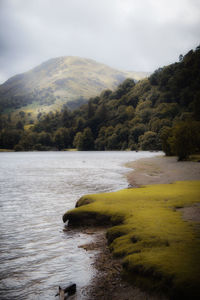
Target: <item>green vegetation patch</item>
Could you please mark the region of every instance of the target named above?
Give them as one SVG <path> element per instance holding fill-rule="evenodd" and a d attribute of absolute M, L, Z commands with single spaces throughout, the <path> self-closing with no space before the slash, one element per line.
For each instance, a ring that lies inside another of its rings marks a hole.
<path fill-rule="evenodd" d="M 7 149 L 0 149 L 0 152 L 13 152 L 13 150 Z"/>
<path fill-rule="evenodd" d="M 189 206 L 200 201 L 200 181 L 185 181 L 171 184 L 152 185 L 131 189 L 126 189 L 111 193 L 96 194 L 83 196 L 78 203 L 77 208 L 67 212 L 63 217 L 64 222 L 69 220 L 69 224 L 76 225 L 93 224 L 103 225 L 105 224 L 110 226 L 107 232 L 107 238 L 114 255 L 123 258 L 124 269 L 128 275 L 136 284 L 155 291 L 164 291 L 172 297 L 176 299 L 200 299 L 200 241 L 196 223 L 184 221 L 181 213 L 178 208 Z"/>

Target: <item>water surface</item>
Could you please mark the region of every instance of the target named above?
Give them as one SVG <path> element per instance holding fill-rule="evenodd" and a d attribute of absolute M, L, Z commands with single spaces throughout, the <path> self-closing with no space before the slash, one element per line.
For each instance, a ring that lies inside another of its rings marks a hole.
<path fill-rule="evenodd" d="M 54 299 L 59 285 L 64 286 L 71 282 L 77 283 L 78 291 L 78 299 L 85 299 L 80 289 L 88 284 L 94 271 L 92 267 L 92 254 L 77 246 L 92 240 L 90 236 L 80 233 L 63 232 L 62 216 L 66 210 L 73 208 L 76 202 L 83 194 L 112 191 L 127 187 L 127 183 L 124 174 L 127 170 L 122 164 L 143 157 L 155 156 L 155 153 L 145 152 L 119 152 L 34 152 L 0 153 L 0 299 Z"/>

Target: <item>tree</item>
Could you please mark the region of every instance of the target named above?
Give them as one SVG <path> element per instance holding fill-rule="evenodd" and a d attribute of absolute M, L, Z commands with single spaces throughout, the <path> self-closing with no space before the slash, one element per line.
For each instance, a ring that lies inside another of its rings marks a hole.
<path fill-rule="evenodd" d="M 94 140 L 91 129 L 89 128 L 85 128 L 83 132 L 82 141 L 81 149 L 79 149 L 85 151 L 92 150 L 94 149 Z"/>
<path fill-rule="evenodd" d="M 64 142 L 62 134 L 63 133 L 59 130 L 61 129 L 57 130 L 54 137 L 54 141 L 55 145 L 58 149 L 59 150 L 64 149 Z"/>
<path fill-rule="evenodd" d="M 151 131 L 148 131 L 143 134 L 145 135 L 140 136 L 139 140 L 140 146 L 141 149 L 144 150 L 160 150 L 160 146 L 158 142 L 157 135 L 156 133 Z"/>
<path fill-rule="evenodd" d="M 146 128 L 144 124 L 139 124 L 137 125 L 130 130 L 130 134 L 129 139 L 133 141 L 133 142 L 137 144 L 138 142 L 139 136 L 143 135 L 146 130 Z"/>
<path fill-rule="evenodd" d="M 75 137 L 73 143 L 73 144 L 78 150 L 83 151 L 94 150 L 94 139 L 90 128 L 85 128 L 83 132 L 78 132 Z"/>
<path fill-rule="evenodd" d="M 133 79 L 128 78 L 125 80 L 120 84 L 115 92 L 113 92 L 112 97 L 112 98 L 116 99 L 120 99 L 123 95 L 129 92 L 135 85 L 135 83 Z"/>
<path fill-rule="evenodd" d="M 183 59 L 183 55 L 181 53 L 179 56 L 179 61 L 180 63 Z"/>
<path fill-rule="evenodd" d="M 117 116 L 116 119 L 118 123 L 121 122 L 119 123 L 124 123 L 128 118 L 126 110 L 127 107 L 124 105 L 120 105 L 118 108 L 117 112 Z"/>
<path fill-rule="evenodd" d="M 144 123 L 148 123 L 150 120 L 152 116 L 152 109 L 150 108 L 146 108 L 142 110 L 139 112 L 139 116 L 141 119 L 143 124 Z"/>
<path fill-rule="evenodd" d="M 63 140 L 64 146 L 64 148 L 69 148 L 71 146 L 70 143 L 70 132 L 68 128 L 60 128 Z"/>
<path fill-rule="evenodd" d="M 73 145 L 73 146 L 79 150 L 81 150 L 82 146 L 83 135 L 82 132 L 77 132 L 74 138 Z"/>
<path fill-rule="evenodd" d="M 128 120 L 131 120 L 134 116 L 134 110 L 133 106 L 130 106 L 126 107 L 126 113 Z"/>
<path fill-rule="evenodd" d="M 161 72 L 162 72 L 162 70 L 164 69 L 160 68 L 156 70 L 149 78 L 150 83 L 153 85 L 158 85 L 159 81 L 159 77 Z"/>
<path fill-rule="evenodd" d="M 172 129 L 170 127 L 164 126 L 166 127 L 163 127 L 160 133 L 160 137 L 161 141 L 162 149 L 167 156 L 169 156 L 173 155 L 173 154 L 169 141 L 169 137 L 170 137 L 172 133 Z"/>
<path fill-rule="evenodd" d="M 161 119 L 165 118 L 172 119 L 177 115 L 180 109 L 179 105 L 176 103 L 160 103 L 155 110 L 155 116 Z"/>
<path fill-rule="evenodd" d="M 3 130 L 0 135 L 0 148 L 7 149 L 13 149 L 16 144 L 20 141 L 21 136 L 21 132 L 18 130 L 13 130 L 5 129 L 7 130 Z"/>
<path fill-rule="evenodd" d="M 37 137 L 38 139 L 37 133 L 29 131 L 30 132 L 25 132 L 19 142 L 17 145 L 16 144 L 15 150 L 17 146 L 18 151 L 20 149 L 21 149 L 20 152 L 23 148 L 24 151 L 28 151 L 32 150 L 37 143 Z"/>
<path fill-rule="evenodd" d="M 100 98 L 105 98 L 105 99 L 109 98 L 109 97 L 112 93 L 112 91 L 108 89 L 107 90 L 103 90 L 100 95 Z"/>
<path fill-rule="evenodd" d="M 107 139 L 107 149 L 110 150 L 117 150 L 122 148 L 120 147 L 118 137 L 116 133 L 115 133 Z"/>
<path fill-rule="evenodd" d="M 55 133 L 54 140 L 55 146 L 60 150 L 66 148 L 70 147 L 69 146 L 69 139 L 70 141 L 69 130 L 66 128 L 59 128 Z"/>
<path fill-rule="evenodd" d="M 104 103 L 102 103 L 97 110 L 95 115 L 96 119 L 100 122 L 105 122 L 107 118 L 107 111 L 106 107 Z"/>
<path fill-rule="evenodd" d="M 52 144 L 52 138 L 50 134 L 46 132 L 42 132 L 38 134 L 38 143 L 44 146 L 51 146 Z"/>
<path fill-rule="evenodd" d="M 98 136 L 95 141 L 95 148 L 96 150 L 100 150 L 101 151 L 106 149 L 106 137 L 105 130 L 106 132 L 106 127 L 102 126 L 104 127 L 101 127 L 99 131 Z"/>
<path fill-rule="evenodd" d="M 86 122 L 84 118 L 82 117 L 77 117 L 75 121 L 75 129 L 77 132 L 82 131 L 85 125 L 85 121 Z"/>
<path fill-rule="evenodd" d="M 61 120 L 63 128 L 64 127 L 69 127 L 70 125 L 70 117 L 68 109 L 65 107 L 62 113 Z"/>
<path fill-rule="evenodd" d="M 192 122 L 181 122 L 177 124 L 172 128 L 172 133 L 170 137 L 169 135 L 168 142 L 169 142 L 172 153 L 173 153 L 178 156 L 178 160 L 187 160 L 191 154 L 196 152 L 200 150 L 200 122 L 196 122 L 194 121 Z"/>

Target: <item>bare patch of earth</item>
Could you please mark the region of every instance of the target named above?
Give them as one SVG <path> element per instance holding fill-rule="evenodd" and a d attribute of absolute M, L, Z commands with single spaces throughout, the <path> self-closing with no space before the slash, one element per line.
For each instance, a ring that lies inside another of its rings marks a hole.
<path fill-rule="evenodd" d="M 200 203 L 197 203 L 191 206 L 178 209 L 178 210 L 183 213 L 182 214 L 183 219 L 187 221 L 200 222 Z"/>

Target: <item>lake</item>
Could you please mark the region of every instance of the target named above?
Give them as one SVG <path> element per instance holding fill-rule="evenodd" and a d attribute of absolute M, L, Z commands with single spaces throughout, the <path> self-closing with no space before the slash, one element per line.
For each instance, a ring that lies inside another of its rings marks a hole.
<path fill-rule="evenodd" d="M 59 285 L 64 286 L 73 281 L 77 284 L 77 299 L 84 299 L 83 287 L 88 285 L 95 271 L 92 265 L 94 255 L 77 246 L 91 241 L 91 236 L 77 232 L 63 232 L 62 216 L 64 212 L 74 207 L 77 201 L 83 194 L 114 191 L 122 188 L 126 188 L 128 184 L 124 175 L 129 170 L 123 166 L 126 162 L 157 155 L 159 153 L 145 152 L 133 152 L 107 151 L 103 152 L 10 152 L 0 153 L 0 299 L 54 299 Z"/>

